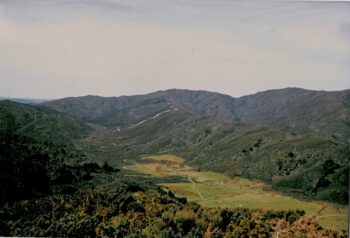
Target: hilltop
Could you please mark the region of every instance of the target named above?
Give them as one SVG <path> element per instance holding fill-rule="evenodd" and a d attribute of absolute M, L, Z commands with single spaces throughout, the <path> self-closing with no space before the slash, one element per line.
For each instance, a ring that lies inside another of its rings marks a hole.
<path fill-rule="evenodd" d="M 350 90 L 332 92 L 308 90 L 296 88 L 286 88 L 284 89 L 270 90 L 238 98 L 234 98 L 230 96 L 211 92 L 173 89 L 164 91 L 160 91 L 144 95 L 113 97 L 86 96 L 73 98 L 65 98 L 46 102 L 42 104 L 85 121 L 110 126 L 123 126 L 140 121 L 150 116 L 170 108 L 175 108 L 197 116 L 212 116 L 217 118 L 275 127 L 288 132 L 301 133 L 316 133 L 324 135 L 338 135 L 350 138 Z"/>

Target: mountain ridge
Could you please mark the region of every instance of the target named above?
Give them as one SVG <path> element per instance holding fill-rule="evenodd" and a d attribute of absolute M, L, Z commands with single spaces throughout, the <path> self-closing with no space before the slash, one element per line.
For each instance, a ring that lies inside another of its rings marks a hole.
<path fill-rule="evenodd" d="M 237 98 L 223 94 L 201 90 L 174 89 L 162 90 L 143 95 L 112 97 L 103 97 L 90 95 L 79 97 L 71 97 L 40 103 L 58 111 L 66 113 L 84 121 L 109 126 L 122 126 L 128 123 L 135 123 L 171 107 L 175 107 L 193 114 L 203 116 L 214 116 L 219 118 L 252 123 L 259 125 L 272 126 L 289 132 L 302 133 L 317 133 L 325 135 L 338 135 L 350 138 L 350 90 L 334 91 L 325 91 L 307 90 L 299 88 L 285 88 L 268 90 Z"/>

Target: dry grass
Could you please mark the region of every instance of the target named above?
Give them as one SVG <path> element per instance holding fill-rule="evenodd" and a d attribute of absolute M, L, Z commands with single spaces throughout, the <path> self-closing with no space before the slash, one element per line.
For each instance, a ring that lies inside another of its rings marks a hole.
<path fill-rule="evenodd" d="M 185 196 L 190 201 L 194 201 L 206 207 L 223 207 L 234 208 L 238 207 L 267 209 L 278 210 L 301 209 L 305 211 L 308 216 L 315 216 L 319 223 L 326 228 L 334 228 L 338 230 L 347 229 L 348 219 L 348 214 L 347 207 L 338 207 L 327 202 L 309 201 L 304 201 L 274 192 L 268 191 L 267 187 L 264 183 L 237 177 L 231 178 L 220 173 L 212 172 L 200 172 L 184 164 L 184 160 L 179 157 L 171 155 L 163 155 L 159 156 L 152 156 L 144 158 L 146 163 L 139 163 L 127 168 L 158 177 L 174 176 L 173 175 L 185 177 L 189 179 L 189 183 L 165 183 L 160 185 L 169 189 L 180 196 Z"/>

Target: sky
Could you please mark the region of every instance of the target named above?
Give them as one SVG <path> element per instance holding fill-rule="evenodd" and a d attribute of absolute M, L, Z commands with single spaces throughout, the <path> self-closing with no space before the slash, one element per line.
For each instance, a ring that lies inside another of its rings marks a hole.
<path fill-rule="evenodd" d="M 141 94 L 174 88 L 214 91 L 237 97 L 269 89 L 291 87 L 300 87 L 309 89 L 330 91 L 350 89 L 350 2 L 284 1 L 182 0 L 8 0 L 0 0 L 0 96 L 28 98 L 43 98 L 47 99 L 87 95 L 114 96 Z"/>

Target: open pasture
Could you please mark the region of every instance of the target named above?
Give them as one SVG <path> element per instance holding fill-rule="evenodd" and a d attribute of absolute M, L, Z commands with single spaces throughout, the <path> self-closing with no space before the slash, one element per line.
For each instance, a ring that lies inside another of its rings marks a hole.
<path fill-rule="evenodd" d="M 127 168 L 133 170 L 157 177 L 180 176 L 188 179 L 188 183 L 161 183 L 160 185 L 172 191 L 178 195 L 186 197 L 189 201 L 193 201 L 207 207 L 223 207 L 232 208 L 241 207 L 253 209 L 263 209 L 282 210 L 301 209 L 305 211 L 308 216 L 315 216 L 321 225 L 328 228 L 332 227 L 338 230 L 347 229 L 348 219 L 347 207 L 334 205 L 327 202 L 317 201 L 305 201 L 281 194 L 270 190 L 264 183 L 239 177 L 231 178 L 223 174 L 209 171 L 198 171 L 189 166 L 184 163 L 184 159 L 173 155 L 162 155 L 158 156 L 149 156 L 142 159 L 142 163 L 137 163 Z"/>

